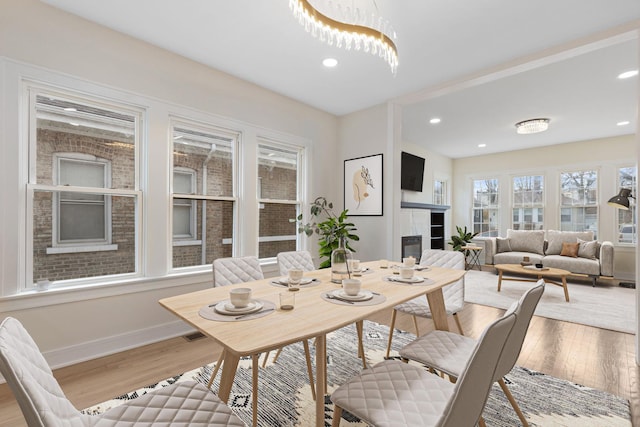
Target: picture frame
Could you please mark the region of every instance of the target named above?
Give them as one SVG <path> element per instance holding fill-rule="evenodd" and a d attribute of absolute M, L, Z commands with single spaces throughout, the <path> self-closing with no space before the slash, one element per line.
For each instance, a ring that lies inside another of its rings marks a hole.
<path fill-rule="evenodd" d="M 344 209 L 348 209 L 348 216 L 383 216 L 383 153 L 344 160 Z"/>

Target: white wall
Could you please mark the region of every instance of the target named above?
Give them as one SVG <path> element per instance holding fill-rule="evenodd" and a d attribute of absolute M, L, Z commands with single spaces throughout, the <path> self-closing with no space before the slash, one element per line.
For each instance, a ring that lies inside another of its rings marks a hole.
<path fill-rule="evenodd" d="M 0 55 L 17 64 L 23 63 L 94 84 L 131 93 L 133 98 L 154 99 L 188 108 L 200 115 L 214 115 L 243 123 L 252 131 L 244 137 L 249 140 L 262 128 L 310 141 L 310 172 L 307 198 L 319 193 L 337 201 L 342 176 L 317 165 L 340 165 L 337 155 L 337 121 L 336 117 L 150 45 L 99 26 L 34 0 L 0 0 Z M 157 299 L 210 286 L 210 272 L 167 279 L 159 278 L 135 285 L 112 286 L 108 291 L 93 293 L 86 291 L 61 292 L 54 296 L 42 294 L 0 299 L 0 318 L 11 314 L 24 323 L 54 366 L 64 365 L 131 346 L 139 345 L 185 331 L 185 325 L 158 305 Z M 2 102 L 0 140 L 0 220 L 0 278 L 4 284 L 16 284 L 22 268 L 17 251 L 21 246 L 19 206 L 24 203 L 20 190 L 20 166 L 24 160 L 19 149 L 18 103 Z M 247 225 L 242 238 L 245 253 L 250 253 L 257 228 Z M 150 248 L 148 270 L 159 276 L 154 259 L 162 260 L 167 255 Z M 18 89 L 13 84 L 1 88 L 1 95 L 16 100 Z M 163 138 L 167 136 L 167 129 L 151 128 L 149 134 Z M 167 153 L 154 153 L 151 147 L 151 154 L 164 162 Z M 252 183 L 254 171 L 249 171 L 245 181 Z M 246 186 L 248 192 L 255 187 L 254 183 Z M 163 206 L 148 206 L 153 209 Z"/>
<path fill-rule="evenodd" d="M 607 200 L 618 193 L 617 168 L 624 166 L 635 166 L 636 144 L 634 135 L 577 142 L 468 158 L 454 160 L 453 224 L 471 226 L 472 188 L 472 180 L 490 177 L 498 178 L 501 189 L 501 196 L 510 192 L 512 176 L 523 174 L 543 174 L 545 178 L 545 229 L 559 229 L 559 176 L 561 172 L 587 168 L 597 170 L 599 179 L 598 190 L 600 208 L 599 212 L 598 239 L 614 242 L 617 235 L 616 222 L 617 210 L 607 205 Z M 617 246 L 615 254 L 615 278 L 634 280 L 635 276 L 635 247 Z M 500 235 L 504 236 L 511 223 L 511 213 L 510 198 L 500 197 L 500 217 L 499 221 Z"/>
<path fill-rule="evenodd" d="M 390 173 L 392 172 L 394 161 L 388 134 L 389 126 L 388 107 L 385 103 L 378 106 L 344 116 L 339 119 L 338 169 L 330 172 L 339 177 L 337 190 L 339 196 L 335 200 L 337 206 L 344 207 L 344 174 L 343 161 L 350 159 L 383 153 L 383 216 L 350 216 L 350 220 L 356 225 L 360 241 L 352 244 L 357 253 L 353 255 L 363 261 L 390 258 L 390 249 L 387 244 L 387 235 L 392 214 L 392 202 L 393 190 Z"/>

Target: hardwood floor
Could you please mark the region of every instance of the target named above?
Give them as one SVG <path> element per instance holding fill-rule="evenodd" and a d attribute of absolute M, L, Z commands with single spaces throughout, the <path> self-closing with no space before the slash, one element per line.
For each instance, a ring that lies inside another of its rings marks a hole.
<path fill-rule="evenodd" d="M 612 393 L 630 400 L 631 404 L 633 426 L 640 426 L 640 368 L 635 363 L 635 343 L 632 335 L 538 317 L 533 317 L 519 360 L 518 365 L 546 373 L 553 376 Z M 180 337 L 64 368 L 55 371 L 55 375 L 69 399 L 79 408 L 87 407 L 136 388 L 203 365 L 217 359 L 219 348 L 213 341 L 205 338 L 192 341 Z M 477 338 L 487 323 L 502 315 L 503 310 L 468 303 L 459 316 L 466 335 Z M 16 402 L 7 385 L 3 383 L 0 387 L 0 427 L 17 427 L 26 425 Z M 413 325 L 409 317 L 399 314 L 396 327 L 413 332 Z M 375 315 L 371 320 L 388 324 L 389 313 Z M 420 333 L 425 333 L 432 328 L 428 320 L 420 319 Z M 457 330 L 452 319 L 450 325 L 451 330 Z"/>

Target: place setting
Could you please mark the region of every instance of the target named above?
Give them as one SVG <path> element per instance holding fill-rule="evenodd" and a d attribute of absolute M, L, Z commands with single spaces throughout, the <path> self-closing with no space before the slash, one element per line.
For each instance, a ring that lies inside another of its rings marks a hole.
<path fill-rule="evenodd" d="M 415 270 L 414 266 L 406 266 L 404 265 L 399 267 L 397 275 L 391 275 L 383 277 L 384 280 L 391 282 L 399 283 L 404 284 L 417 284 L 424 285 L 429 284 L 434 282 L 427 278 L 420 276 L 415 275 Z"/>
<path fill-rule="evenodd" d="M 228 299 L 206 305 L 199 310 L 199 315 L 205 319 L 219 321 L 235 321 L 248 320 L 262 317 L 272 313 L 275 309 L 275 303 L 266 300 L 256 299 L 252 299 L 252 289 L 243 287 L 230 290 Z"/>
<path fill-rule="evenodd" d="M 386 297 L 376 292 L 368 290 L 362 289 L 362 285 L 360 279 L 342 279 L 342 287 L 322 294 L 321 297 L 326 301 L 337 304 L 344 305 L 375 305 L 385 301 Z"/>
<path fill-rule="evenodd" d="M 275 286 L 286 287 L 291 291 L 298 291 L 302 287 L 308 287 L 317 285 L 321 282 L 318 279 L 309 277 L 304 277 L 304 270 L 300 269 L 293 268 L 288 270 L 288 276 L 283 277 L 274 279 L 270 283 Z"/>

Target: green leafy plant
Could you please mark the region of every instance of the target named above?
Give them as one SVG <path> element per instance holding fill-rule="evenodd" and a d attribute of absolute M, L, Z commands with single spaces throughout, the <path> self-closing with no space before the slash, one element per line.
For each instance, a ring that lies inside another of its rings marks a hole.
<path fill-rule="evenodd" d="M 333 210 L 333 204 L 324 197 L 317 197 L 311 205 L 310 212 L 313 218 L 312 222 L 303 223 L 303 215 L 301 214 L 295 219 L 289 221 L 298 223 L 298 232 L 311 236 L 314 232 L 320 236 L 319 245 L 319 255 L 321 259 L 320 268 L 328 268 L 331 264 L 331 254 L 334 249 L 338 248 L 340 237 L 344 238 L 346 248 L 354 252 L 353 248 L 349 245 L 349 241 L 359 241 L 359 237 L 352 232 L 358 230 L 353 223 L 347 222 L 348 214 L 348 210 L 343 210 L 338 216 Z M 318 222 L 321 217 L 326 217 L 326 219 Z"/>
<path fill-rule="evenodd" d="M 451 241 L 447 243 L 452 246 L 454 251 L 458 251 L 465 252 L 461 248 L 464 246 L 468 245 L 471 241 L 478 233 L 473 233 L 469 231 L 465 225 L 463 230 L 460 226 L 456 226 L 457 235 L 451 235 Z"/>

